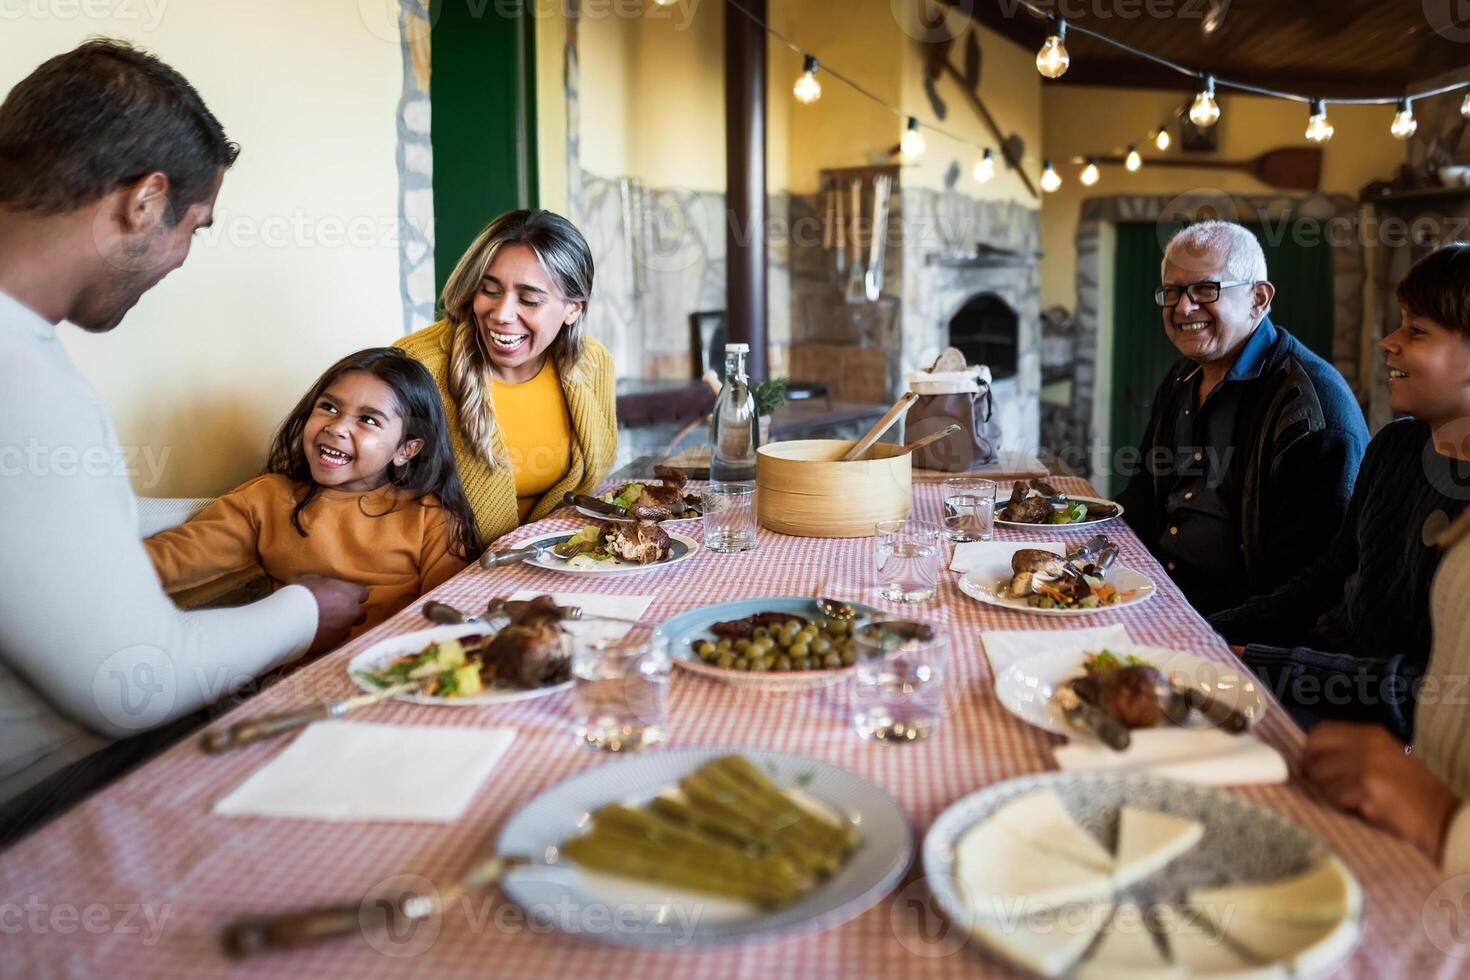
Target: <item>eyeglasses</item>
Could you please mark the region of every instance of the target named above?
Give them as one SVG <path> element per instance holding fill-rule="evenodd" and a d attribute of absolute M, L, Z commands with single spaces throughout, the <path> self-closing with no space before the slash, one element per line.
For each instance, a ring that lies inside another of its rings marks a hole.
<path fill-rule="evenodd" d="M 1176 306 L 1182 294 L 1187 294 L 1194 303 L 1202 304 L 1218 301 L 1221 290 L 1241 285 L 1254 284 L 1253 280 L 1223 281 L 1203 281 L 1191 283 L 1184 286 L 1172 285 L 1161 286 L 1154 291 L 1154 298 L 1157 305 L 1164 308 Z"/>

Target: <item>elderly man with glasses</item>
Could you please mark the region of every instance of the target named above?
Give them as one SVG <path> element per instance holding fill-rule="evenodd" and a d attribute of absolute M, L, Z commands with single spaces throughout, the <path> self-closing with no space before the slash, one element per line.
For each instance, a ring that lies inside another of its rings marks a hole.
<path fill-rule="evenodd" d="M 1127 520 L 1199 611 L 1206 616 L 1278 587 L 1325 549 L 1344 519 L 1368 435 L 1361 411 L 1342 375 L 1268 317 L 1274 293 L 1260 244 L 1245 227 L 1211 220 L 1184 228 L 1168 243 L 1162 265 L 1162 285 L 1154 291 L 1166 334 L 1182 355 L 1157 390 L 1142 443 L 1139 467 L 1120 496 Z"/>

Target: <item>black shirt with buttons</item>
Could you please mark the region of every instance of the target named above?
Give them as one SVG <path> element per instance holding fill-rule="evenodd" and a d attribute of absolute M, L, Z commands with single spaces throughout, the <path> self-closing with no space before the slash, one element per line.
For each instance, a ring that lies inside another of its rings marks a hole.
<path fill-rule="evenodd" d="M 1170 456 L 1164 480 L 1163 517 L 1153 551 L 1195 608 L 1205 615 L 1237 605 L 1249 597 L 1239 512 L 1238 469 L 1232 465 L 1238 447 L 1233 445 L 1239 414 L 1248 404 L 1249 382 L 1259 377 L 1278 332 L 1268 318 L 1263 320 L 1247 341 L 1230 371 L 1199 405 L 1201 368 L 1194 364 L 1177 377 L 1162 417 L 1175 419 L 1172 427 L 1164 426 L 1156 452 Z"/>

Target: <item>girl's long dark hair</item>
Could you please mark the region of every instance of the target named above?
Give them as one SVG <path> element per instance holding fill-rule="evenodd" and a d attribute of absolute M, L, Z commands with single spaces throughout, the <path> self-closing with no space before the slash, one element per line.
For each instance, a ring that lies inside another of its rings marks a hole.
<path fill-rule="evenodd" d="M 391 347 L 369 348 L 344 357 L 328 369 L 288 415 L 275 434 L 264 472 L 281 474 L 308 487 L 292 512 L 292 523 L 303 537 L 307 535 L 301 515 L 320 489 L 312 478 L 302 443 L 304 426 L 324 393 L 338 378 L 352 371 L 364 371 L 384 382 L 393 392 L 404 427 L 404 439 L 422 439 L 423 447 L 406 465 L 389 467 L 389 482 L 416 501 L 432 493 L 451 518 L 451 552 L 465 561 L 474 561 L 482 549 L 477 524 L 458 477 L 439 389 L 427 369 L 410 355 Z"/>

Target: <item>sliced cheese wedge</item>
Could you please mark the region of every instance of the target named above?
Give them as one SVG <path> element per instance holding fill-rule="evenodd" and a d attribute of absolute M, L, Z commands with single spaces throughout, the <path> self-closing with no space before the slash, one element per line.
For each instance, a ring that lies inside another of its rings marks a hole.
<path fill-rule="evenodd" d="M 971 931 L 988 946 L 1010 960 L 1042 976 L 1057 977 L 1067 972 L 1093 941 L 1102 925 L 1108 920 L 1112 907 L 1109 902 L 1085 907 L 1073 907 L 1052 913 L 1005 919 L 976 918 L 971 923 Z"/>
<path fill-rule="evenodd" d="M 1345 917 L 1335 924 L 1308 924 L 1265 918 L 1237 911 L 1212 921 L 1226 937 L 1246 951 L 1262 959 L 1286 964 L 1295 976 L 1314 976 L 1326 970 L 1348 955 L 1355 945 L 1358 937 L 1358 923 L 1355 917 Z"/>
<path fill-rule="evenodd" d="M 1300 875 L 1267 882 L 1255 882 L 1189 892 L 1189 905 L 1203 910 L 1216 924 L 1232 913 L 1307 925 L 1334 925 L 1345 917 L 1359 915 L 1362 903 L 1361 891 L 1355 880 L 1336 857 L 1330 856 Z"/>
<path fill-rule="evenodd" d="M 1096 947 L 1076 972 L 1077 980 L 1182 980 L 1186 975 L 1185 971 L 1169 962 L 1149 929 L 1143 910 L 1135 904 L 1125 903 L 1117 908 Z"/>
<path fill-rule="evenodd" d="M 1112 854 L 1072 818 L 1054 791 L 1046 790 L 1031 793 L 1006 803 L 995 811 L 987 822 L 1001 826 L 1022 840 L 1041 850 L 1110 873 L 1114 863 Z"/>
<path fill-rule="evenodd" d="M 1116 862 L 1112 877 L 1116 888 L 1122 889 L 1155 873 L 1199 842 L 1203 835 L 1203 825 L 1191 819 L 1158 812 L 1124 806 L 1120 812 Z"/>
<path fill-rule="evenodd" d="M 1287 972 L 1282 964 L 1262 964 L 1249 958 L 1204 923 L 1199 916 L 1161 905 L 1155 908 L 1159 928 L 1169 948 L 1171 961 L 1191 974 L 1208 976 L 1213 980 L 1286 980 Z"/>
<path fill-rule="evenodd" d="M 1106 871 L 1075 862 L 1059 855 L 1033 847 L 993 820 L 987 820 L 965 833 L 955 845 L 955 875 L 968 892 L 973 914 L 981 918 L 1000 919 L 1026 915 L 1036 911 L 1070 903 L 1084 903 L 1108 898 L 1111 893 L 1110 876 Z"/>

